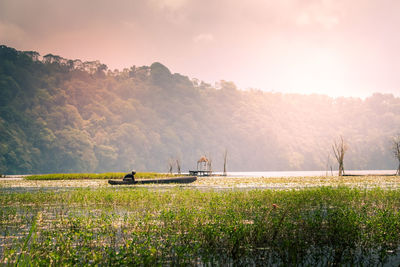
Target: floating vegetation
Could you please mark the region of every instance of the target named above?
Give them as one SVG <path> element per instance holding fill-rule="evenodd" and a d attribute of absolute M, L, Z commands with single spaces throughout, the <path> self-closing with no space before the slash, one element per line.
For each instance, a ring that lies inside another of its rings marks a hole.
<path fill-rule="evenodd" d="M 397 176 L 302 176 L 300 177 L 252 177 L 254 178 L 246 177 L 214 177 L 200 178 L 192 185 L 197 186 L 205 186 L 219 188 L 255 188 L 262 189 L 260 188 L 269 189 L 295 189 L 325 186 L 342 186 L 362 188 L 371 188 L 375 187 L 390 188 L 398 188 L 400 185 L 400 178 Z"/>
<path fill-rule="evenodd" d="M 98 189 L 90 188 L 73 189 L 66 192 L 38 191 L 33 192 L 0 194 L 0 264 L 45 265 L 228 265 L 369 265 L 398 263 L 400 254 L 400 190 L 366 189 L 324 187 L 298 190 L 201 191 L 176 187 L 163 190 L 140 188 L 121 188 L 103 187 Z"/>
<path fill-rule="evenodd" d="M 400 180 L 398 176 L 350 176 L 346 177 L 330 176 L 326 177 L 322 176 L 317 176 L 313 177 L 243 177 L 239 178 L 233 177 L 198 177 L 197 181 L 190 184 L 184 185 L 185 187 L 196 188 L 201 188 L 226 189 L 231 190 L 232 188 L 239 189 L 279 189 L 283 190 L 308 188 L 312 187 L 329 186 L 335 187 L 342 186 L 358 188 L 372 188 L 377 187 L 394 189 L 400 187 Z M 96 188 L 108 186 L 107 179 L 94 178 L 90 179 L 85 179 L 43 180 L 23 179 L 0 179 L 0 189 L 5 192 L 11 188 L 18 188 L 22 190 L 29 190 L 33 188 L 42 188 L 62 190 L 73 187 L 89 187 Z M 163 178 L 165 174 L 144 173 L 139 179 Z M 144 187 L 173 187 L 177 185 L 144 185 Z M 143 187 L 143 185 L 133 185 L 136 187 Z"/>

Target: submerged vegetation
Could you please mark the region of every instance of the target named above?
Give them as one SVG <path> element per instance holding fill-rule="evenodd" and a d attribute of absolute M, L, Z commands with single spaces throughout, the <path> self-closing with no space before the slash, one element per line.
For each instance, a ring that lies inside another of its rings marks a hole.
<path fill-rule="evenodd" d="M 400 190 L 360 189 L 321 187 L 321 188 L 285 191 L 260 190 L 242 191 L 202 191 L 177 188 L 153 191 L 141 188 L 118 188 L 78 189 L 61 192 L 44 191 L 20 193 L 6 193 L 0 195 L 0 260 L 1 264 L 66 265 L 72 264 L 129 265 L 229 264 L 240 265 L 258 264 L 267 265 L 279 264 L 330 265 L 340 264 L 357 265 L 372 265 L 398 261 L 400 240 Z"/>
<path fill-rule="evenodd" d="M 90 173 L 81 173 L 59 174 L 49 174 L 35 175 L 31 175 L 24 178 L 30 180 L 68 180 L 91 179 L 122 179 L 126 173 L 119 172 L 117 173 L 102 173 L 98 174 Z M 135 174 L 135 178 L 144 179 L 161 178 L 163 177 L 178 176 L 174 174 L 167 174 L 152 172 L 138 172 Z"/>

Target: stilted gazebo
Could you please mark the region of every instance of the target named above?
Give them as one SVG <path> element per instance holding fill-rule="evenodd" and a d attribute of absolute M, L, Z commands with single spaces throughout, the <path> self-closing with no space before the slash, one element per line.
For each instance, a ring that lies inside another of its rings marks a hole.
<path fill-rule="evenodd" d="M 209 167 L 209 160 L 204 156 L 202 156 L 197 162 L 197 171 L 208 171 Z"/>
<path fill-rule="evenodd" d="M 212 174 L 211 163 L 211 162 L 207 157 L 203 156 L 197 161 L 197 170 L 195 171 L 190 171 L 189 169 L 189 175 L 204 176 L 209 176 Z"/>

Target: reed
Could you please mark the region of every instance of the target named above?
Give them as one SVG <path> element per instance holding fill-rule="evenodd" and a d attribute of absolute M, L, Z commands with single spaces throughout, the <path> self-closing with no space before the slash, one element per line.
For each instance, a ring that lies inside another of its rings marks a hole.
<path fill-rule="evenodd" d="M 177 188 L 158 190 L 139 188 L 104 188 L 96 189 L 84 188 L 61 192 L 44 191 L 20 193 L 0 194 L 0 235 L 2 242 L 0 248 L 0 264 L 45 265 L 333 265 L 371 265 L 392 264 L 400 255 L 400 190 L 385 190 L 377 188 L 369 190 L 344 187 L 323 187 L 298 190 L 205 191 Z"/>
<path fill-rule="evenodd" d="M 102 173 L 98 174 L 90 173 L 70 173 L 54 174 L 32 175 L 25 177 L 25 179 L 30 180 L 68 180 L 91 179 L 121 179 L 127 174 L 120 172 L 114 172 L 112 173 Z M 144 179 L 153 179 L 164 177 L 176 176 L 178 175 L 173 175 L 160 173 L 150 172 L 139 172 L 135 174 L 135 178 Z"/>

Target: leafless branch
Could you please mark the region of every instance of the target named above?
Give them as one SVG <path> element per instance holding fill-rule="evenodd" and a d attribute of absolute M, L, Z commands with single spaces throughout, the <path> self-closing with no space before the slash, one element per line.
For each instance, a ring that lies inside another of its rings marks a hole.
<path fill-rule="evenodd" d="M 225 175 L 226 177 L 227 173 L 227 152 L 228 154 L 227 149 L 225 149 L 224 156 L 224 162 L 223 171 L 223 175 Z"/>
<path fill-rule="evenodd" d="M 181 167 L 179 159 L 176 159 L 177 170 L 178 174 L 181 174 Z"/>
<path fill-rule="evenodd" d="M 398 162 L 398 167 L 396 173 L 396 175 L 400 175 L 400 135 L 399 135 L 395 137 L 394 136 L 392 143 L 392 149 L 393 155 Z"/>
<path fill-rule="evenodd" d="M 339 140 L 335 140 L 333 145 L 332 146 L 332 150 L 333 148 L 334 155 L 338 163 L 339 167 L 339 176 L 342 176 L 344 173 L 344 156 L 348 148 L 346 143 L 345 143 L 343 138 L 341 135 Z"/>

